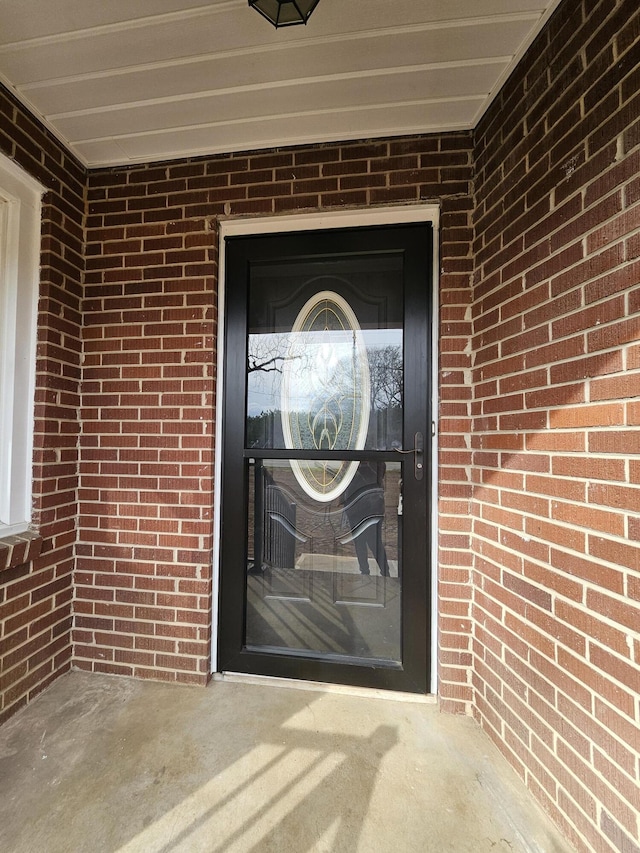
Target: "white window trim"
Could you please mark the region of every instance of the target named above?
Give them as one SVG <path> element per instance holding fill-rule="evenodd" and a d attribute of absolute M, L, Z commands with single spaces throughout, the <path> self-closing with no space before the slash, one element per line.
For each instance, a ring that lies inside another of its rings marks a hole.
<path fill-rule="evenodd" d="M 0 156 L 0 538 L 23 532 L 31 526 L 32 516 L 33 441 L 37 320 L 41 234 L 41 214 L 43 187 L 10 160 Z"/>

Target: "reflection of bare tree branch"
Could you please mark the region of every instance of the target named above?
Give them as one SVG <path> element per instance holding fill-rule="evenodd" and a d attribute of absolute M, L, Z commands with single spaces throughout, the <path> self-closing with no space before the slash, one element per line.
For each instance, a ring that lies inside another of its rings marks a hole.
<path fill-rule="evenodd" d="M 247 363 L 247 373 L 254 373 L 258 372 L 265 373 L 276 372 L 282 374 L 285 361 L 289 362 L 298 361 L 303 358 L 303 354 L 295 355 L 289 350 L 292 338 L 290 333 L 271 333 L 267 334 L 249 334 L 249 349 Z"/>
<path fill-rule="evenodd" d="M 255 371 L 270 372 L 277 372 L 282 373 L 282 367 L 277 365 L 277 362 L 283 362 L 285 359 L 281 356 L 275 356 L 264 361 L 260 362 L 256 356 L 249 354 L 248 361 L 248 372 L 250 373 Z"/>
<path fill-rule="evenodd" d="M 267 333 L 269 334 L 249 334 L 248 345 L 247 373 L 277 373 L 282 374 L 284 365 L 287 355 L 289 336 L 284 334 Z"/>

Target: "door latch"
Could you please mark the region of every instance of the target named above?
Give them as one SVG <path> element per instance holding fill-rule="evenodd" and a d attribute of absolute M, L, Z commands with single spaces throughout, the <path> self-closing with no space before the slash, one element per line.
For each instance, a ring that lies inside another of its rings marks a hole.
<path fill-rule="evenodd" d="M 422 432 L 416 432 L 414 438 L 414 471 L 416 480 L 422 480 L 424 475 L 424 438 Z"/>

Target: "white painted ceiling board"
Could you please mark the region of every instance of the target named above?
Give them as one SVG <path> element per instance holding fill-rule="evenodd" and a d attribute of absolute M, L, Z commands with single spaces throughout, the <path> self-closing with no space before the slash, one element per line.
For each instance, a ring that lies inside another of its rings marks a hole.
<path fill-rule="evenodd" d="M 307 26 L 276 30 L 242 0 L 135 0 L 112 2 L 69 0 L 0 0 L 0 77 L 87 165 L 94 166 L 304 143 L 473 128 L 496 90 L 560 0 L 321 0 Z"/>
<path fill-rule="evenodd" d="M 210 4 L 199 0 L 138 0 L 126 2 L 119 0 L 92 0 L 81 4 L 75 0 L 0 0 L 0 17 L 2 24 L 0 35 L 0 44 L 10 43 L 67 34 L 78 30 L 117 24 L 142 18 L 170 13 L 182 13 L 186 10 L 224 4 L 229 5 L 229 0 L 211 0 Z"/>
<path fill-rule="evenodd" d="M 55 122 L 60 131 L 73 143 L 89 131 L 89 138 L 103 138 L 108 135 L 122 135 L 204 124 L 209 116 L 224 116 L 226 121 L 244 120 L 265 114 L 273 116 L 310 112 L 322 112 L 329 117 L 334 110 L 377 106 L 380 102 L 398 105 L 408 102 L 428 102 L 457 98 L 468 100 L 470 95 L 483 100 L 489 92 L 495 76 L 495 65 L 476 67 L 471 83 L 459 70 L 408 71 L 398 74 L 393 86 L 367 78 L 351 78 L 273 87 L 267 90 L 249 90 L 213 93 L 195 98 L 185 98 L 159 103 L 143 104 L 130 108 L 58 117 Z M 473 119 L 473 112 L 465 120 Z"/>
<path fill-rule="evenodd" d="M 358 79 L 366 80 L 374 97 L 387 76 L 392 84 L 396 75 L 428 74 L 429 85 L 442 86 L 441 95 L 460 93 L 470 84 L 474 94 L 480 86 L 489 93 L 499 74 L 506 70 L 510 62 L 509 56 L 434 63 L 394 65 L 390 67 L 382 65 L 383 51 L 377 49 L 374 61 L 369 61 L 366 54 L 360 57 L 345 56 L 345 51 L 337 48 L 332 52 L 331 72 L 307 78 L 303 76 L 313 58 L 312 49 L 286 53 L 282 51 L 270 56 L 268 62 L 249 61 L 233 62 L 220 59 L 209 59 L 186 66 L 178 77 L 172 68 L 158 68 L 68 83 L 64 85 L 25 87 L 29 99 L 42 114 L 46 111 L 48 120 L 58 123 L 64 118 L 84 113 L 124 109 L 164 103 L 176 99 L 195 99 L 231 93 L 258 92 L 275 87 L 305 87 L 327 81 Z M 301 62 L 301 74 L 292 75 L 286 70 L 295 67 Z M 163 93 L 161 98 L 153 95 L 159 91 Z M 434 94 L 429 90 L 424 95 Z"/>
<path fill-rule="evenodd" d="M 372 129 L 371 137 L 387 136 L 391 125 L 397 135 L 416 134 L 425 123 L 435 130 L 464 129 L 467 115 L 482 101 L 478 99 L 470 102 L 450 100 L 436 104 L 399 105 L 383 103 L 374 109 L 350 109 L 334 111 L 329 125 L 326 114 L 299 114 L 274 117 L 266 116 L 246 121 L 226 123 L 222 121 L 205 126 L 170 129 L 157 133 L 130 135 L 115 138 L 113 147 L 104 158 L 104 165 L 117 165 L 122 163 L 175 158 L 178 152 L 188 149 L 193 156 L 217 153 L 279 147 L 284 139 L 290 140 L 290 144 L 306 144 L 319 140 L 326 141 L 353 140 L 362 138 L 362 126 Z M 75 148 L 89 160 L 95 141 L 77 141 Z M 103 151 L 108 151 L 103 140 L 99 140 Z M 119 153 L 125 151 L 126 157 L 124 161 Z"/>
<path fill-rule="evenodd" d="M 105 33 L 101 31 L 35 46 L 28 42 L 20 46 L 0 48 L 0 66 L 15 84 L 26 87 L 37 82 L 95 75 L 150 65 L 171 66 L 174 73 L 181 73 L 182 64 L 217 56 L 227 62 L 270 62 L 272 56 L 282 53 L 288 58 L 294 52 L 312 51 L 318 66 L 309 58 L 308 67 L 310 71 L 331 70 L 331 51 L 341 47 L 355 57 L 366 55 L 374 62 L 376 50 L 392 51 L 391 63 L 406 64 L 406 52 L 420 62 L 470 58 L 474 56 L 503 56 L 506 46 L 520 43 L 531 30 L 532 20 L 529 16 L 487 19 L 473 18 L 466 21 L 385 28 L 372 28 L 349 35 L 344 32 L 308 35 L 310 23 L 298 38 L 291 38 L 290 30 L 271 30 L 278 36 L 265 41 L 254 40 L 231 20 L 219 15 L 215 23 L 190 18 L 151 26 L 141 31 L 133 29 Z M 271 25 L 258 16 L 256 25 L 260 28 Z M 215 30 L 217 50 L 213 49 L 211 30 Z"/>

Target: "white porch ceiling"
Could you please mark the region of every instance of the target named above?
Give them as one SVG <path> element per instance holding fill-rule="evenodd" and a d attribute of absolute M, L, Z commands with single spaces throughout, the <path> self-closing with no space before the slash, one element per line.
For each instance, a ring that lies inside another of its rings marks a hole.
<path fill-rule="evenodd" d="M 0 80 L 88 166 L 95 167 L 289 145 L 473 128 L 517 62 L 560 0 L 321 0 L 307 25 L 276 30 L 242 0 L 0 0 Z"/>

